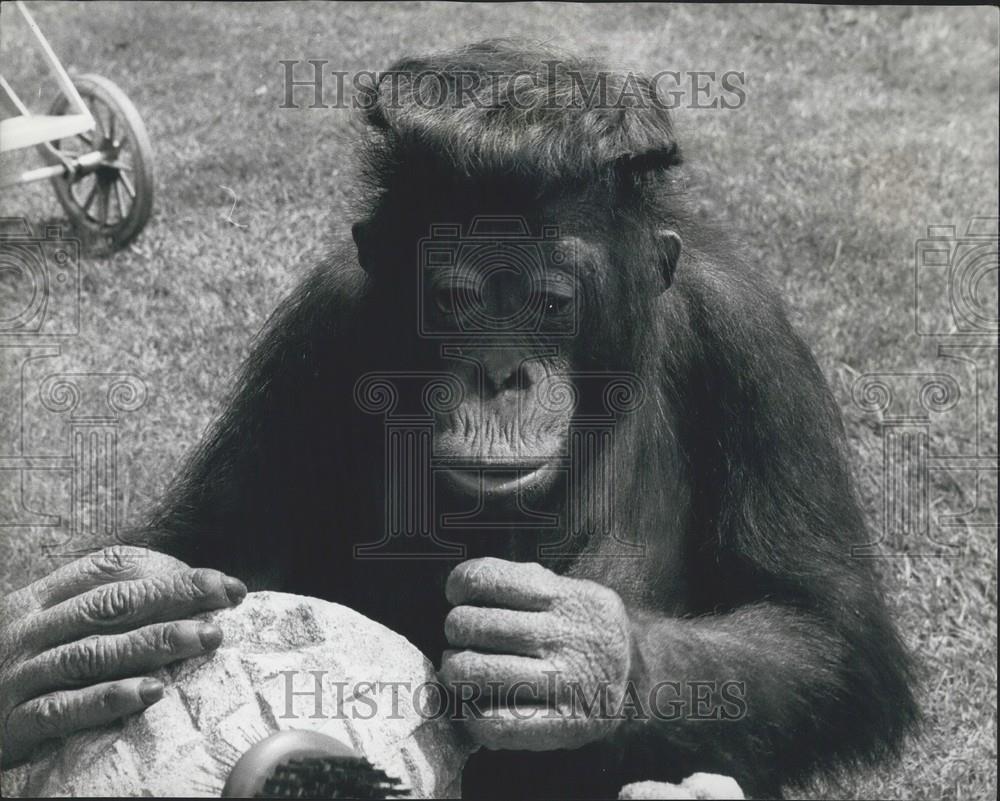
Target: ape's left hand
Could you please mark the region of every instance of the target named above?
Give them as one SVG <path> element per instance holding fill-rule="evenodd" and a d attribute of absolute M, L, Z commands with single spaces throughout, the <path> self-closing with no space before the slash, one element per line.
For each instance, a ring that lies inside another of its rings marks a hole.
<path fill-rule="evenodd" d="M 536 563 L 520 563 L 491 558 L 467 560 L 451 571 L 445 592 L 454 607 L 445 620 L 446 637 L 455 650 L 444 652 L 440 678 L 465 700 L 466 725 L 474 739 L 484 747 L 524 750 L 574 748 L 610 735 L 621 721 L 617 718 L 630 668 L 631 640 L 629 619 L 622 599 L 612 590 L 591 581 L 560 576 Z"/>

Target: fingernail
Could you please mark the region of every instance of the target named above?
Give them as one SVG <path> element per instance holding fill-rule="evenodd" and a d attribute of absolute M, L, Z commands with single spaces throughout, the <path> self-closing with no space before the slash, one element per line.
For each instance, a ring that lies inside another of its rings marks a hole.
<path fill-rule="evenodd" d="M 153 704 L 160 700 L 163 696 L 164 686 L 159 680 L 148 678 L 142 681 L 139 687 L 139 694 L 142 702 L 148 706 Z"/>
<path fill-rule="evenodd" d="M 223 635 L 221 629 L 217 626 L 210 624 L 203 624 L 198 627 L 198 634 L 201 645 L 204 650 L 212 650 L 218 647 L 222 641 Z"/>
<path fill-rule="evenodd" d="M 234 605 L 238 605 L 246 596 L 248 591 L 246 585 L 238 579 L 228 576 L 224 576 L 223 581 L 224 587 L 229 601 Z"/>

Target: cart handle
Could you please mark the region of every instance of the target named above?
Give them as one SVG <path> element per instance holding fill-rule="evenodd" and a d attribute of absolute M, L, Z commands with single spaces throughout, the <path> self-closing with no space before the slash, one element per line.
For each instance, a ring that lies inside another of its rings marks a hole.
<path fill-rule="evenodd" d="M 15 5 L 21 13 L 37 40 L 44 56 L 61 90 L 67 98 L 71 107 L 78 113 L 85 115 L 94 123 L 90 112 L 68 74 L 31 15 L 28 11 L 22 0 L 16 0 Z"/>

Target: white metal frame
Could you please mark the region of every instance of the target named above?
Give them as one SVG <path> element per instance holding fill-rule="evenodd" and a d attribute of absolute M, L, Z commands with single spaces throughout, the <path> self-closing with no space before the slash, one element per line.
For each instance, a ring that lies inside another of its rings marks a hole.
<path fill-rule="evenodd" d="M 33 115 L 6 80 L 0 74 L 0 100 L 11 115 L 0 120 L 0 154 L 37 145 L 50 166 L 25 171 L 4 180 L 3 185 L 18 184 L 48 178 L 61 174 L 71 167 L 49 142 L 74 136 L 95 129 L 95 121 L 68 74 L 22 1 L 16 0 L 14 5 L 20 12 L 33 35 L 60 89 L 67 99 L 72 113 L 63 115 Z M 97 164 L 101 157 L 99 151 L 74 160 L 79 167 L 81 161 L 92 156 Z"/>

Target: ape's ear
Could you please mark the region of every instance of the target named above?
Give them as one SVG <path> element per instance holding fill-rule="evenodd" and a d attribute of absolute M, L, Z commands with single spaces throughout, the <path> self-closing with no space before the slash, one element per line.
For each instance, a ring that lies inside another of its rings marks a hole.
<path fill-rule="evenodd" d="M 656 232 L 657 250 L 660 260 L 659 264 L 662 278 L 664 291 L 670 287 L 679 261 L 682 249 L 682 241 L 680 235 L 670 229 L 661 229 Z"/>
<path fill-rule="evenodd" d="M 368 223 L 364 221 L 356 222 L 352 225 L 352 236 L 356 246 L 360 266 L 367 272 L 371 273 L 373 268 L 371 252 L 370 232 Z"/>

